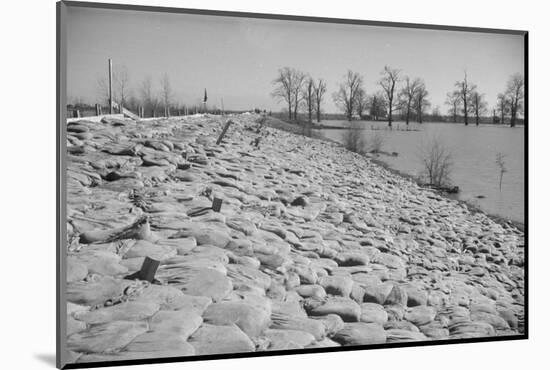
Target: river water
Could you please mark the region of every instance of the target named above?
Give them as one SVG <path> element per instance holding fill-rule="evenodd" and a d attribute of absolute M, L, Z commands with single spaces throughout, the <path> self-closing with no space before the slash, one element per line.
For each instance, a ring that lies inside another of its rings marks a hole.
<path fill-rule="evenodd" d="M 524 223 L 524 126 L 512 128 L 507 126 L 485 125 L 481 126 L 444 123 L 410 123 L 409 131 L 405 131 L 406 125 L 402 122 L 394 122 L 392 131 L 387 129 L 387 122 L 353 121 L 365 128 L 361 130 L 368 144 L 376 134 L 383 138 L 382 152 L 397 152 L 397 156 L 381 154 L 378 158 L 392 168 L 414 176 L 420 176 L 423 172 L 421 158 L 422 147 L 436 137 L 451 152 L 453 165 L 450 178 L 452 185 L 460 186 L 460 192 L 457 197 L 491 214 Z M 319 131 L 324 137 L 341 142 L 344 129 L 324 129 Z M 496 162 L 497 152 L 502 154 L 506 171 L 503 175 L 501 190 L 499 188 L 499 179 L 500 169 Z M 323 125 L 347 127 L 348 123 L 344 121 L 322 121 Z"/>

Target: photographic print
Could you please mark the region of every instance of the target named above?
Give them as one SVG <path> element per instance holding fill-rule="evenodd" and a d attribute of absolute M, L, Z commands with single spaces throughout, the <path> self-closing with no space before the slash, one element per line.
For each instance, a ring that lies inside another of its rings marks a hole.
<path fill-rule="evenodd" d="M 58 262 L 58 367 L 72 368 L 92 366 L 361 349 L 527 338 L 526 278 L 527 160 L 526 32 L 182 9 L 62 2 L 58 4 Z"/>

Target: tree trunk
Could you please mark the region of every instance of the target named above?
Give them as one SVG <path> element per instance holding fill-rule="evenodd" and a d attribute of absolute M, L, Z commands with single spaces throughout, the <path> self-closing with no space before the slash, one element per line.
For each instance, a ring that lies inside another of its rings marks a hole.
<path fill-rule="evenodd" d="M 465 96 L 463 97 L 464 103 L 464 122 L 467 127 L 468 124 L 468 120 L 467 103 L 467 97 Z"/>
<path fill-rule="evenodd" d="M 389 100 L 389 104 L 388 121 L 388 126 L 391 127 L 392 127 L 392 99 Z"/>
<path fill-rule="evenodd" d="M 457 123 L 457 107 L 456 102 L 453 106 L 453 122 L 456 123 Z"/>
<path fill-rule="evenodd" d="M 292 120 L 292 105 L 289 99 L 288 108 L 288 116 L 289 120 Z"/>
<path fill-rule="evenodd" d="M 321 122 L 320 106 L 320 102 L 318 102 L 317 105 L 317 113 L 316 111 L 317 118 L 317 122 Z"/>

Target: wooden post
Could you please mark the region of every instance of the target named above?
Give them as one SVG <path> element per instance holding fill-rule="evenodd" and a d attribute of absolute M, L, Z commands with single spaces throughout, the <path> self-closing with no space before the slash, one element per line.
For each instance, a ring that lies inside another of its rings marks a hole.
<path fill-rule="evenodd" d="M 219 137 L 216 142 L 216 145 L 219 145 L 221 142 L 227 131 L 229 127 L 232 122 L 231 120 L 228 120 L 223 129 Z"/>
<path fill-rule="evenodd" d="M 108 85 L 109 91 L 109 100 L 110 114 L 113 114 L 114 112 L 113 106 L 112 89 L 112 61 L 109 57 L 108 61 L 109 81 L 109 87 Z"/>
<path fill-rule="evenodd" d="M 95 106 L 96 116 L 100 116 L 101 114 L 101 108 L 100 104 L 96 104 Z"/>
<path fill-rule="evenodd" d="M 133 274 L 126 276 L 125 279 L 132 280 L 138 279 L 139 280 L 144 280 L 153 283 L 155 280 L 155 275 L 158 268 L 160 264 L 160 261 L 154 260 L 149 257 L 145 257 L 144 261 L 140 270 Z"/>
<path fill-rule="evenodd" d="M 212 210 L 215 212 L 220 212 L 223 201 L 222 199 L 218 198 L 214 198 L 212 204 Z"/>
<path fill-rule="evenodd" d="M 73 118 L 80 118 L 80 113 L 78 109 L 74 109 L 73 112 Z"/>

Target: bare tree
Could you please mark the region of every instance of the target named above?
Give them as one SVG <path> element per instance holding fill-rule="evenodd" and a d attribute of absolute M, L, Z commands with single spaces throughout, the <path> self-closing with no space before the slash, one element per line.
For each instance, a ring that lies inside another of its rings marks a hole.
<path fill-rule="evenodd" d="M 156 109 L 158 105 L 158 100 L 154 92 L 153 87 L 153 81 L 151 76 L 147 76 L 142 82 L 140 89 L 140 92 L 145 109 L 150 110 L 152 118 L 156 116 Z"/>
<path fill-rule="evenodd" d="M 362 118 L 363 114 L 367 107 L 368 103 L 367 99 L 367 95 L 364 89 L 360 88 L 357 93 L 355 106 L 356 104 L 356 112 L 360 119 Z"/>
<path fill-rule="evenodd" d="M 392 127 L 393 114 L 394 106 L 394 99 L 396 91 L 396 85 L 399 80 L 400 70 L 390 68 L 389 66 L 385 66 L 381 74 L 383 76 L 379 82 L 386 96 L 386 100 L 388 109 L 388 126 Z"/>
<path fill-rule="evenodd" d="M 293 82 L 292 97 L 294 104 L 294 113 L 293 111 L 294 120 L 298 120 L 298 109 L 301 102 L 303 98 L 302 93 L 302 89 L 304 84 L 306 80 L 306 75 L 302 72 L 294 69 L 293 78 Z"/>
<path fill-rule="evenodd" d="M 464 75 L 464 79 L 461 81 L 456 81 L 455 85 L 457 89 L 457 93 L 460 97 L 461 102 L 463 107 L 463 111 L 464 121 L 465 125 L 468 125 L 468 114 L 471 108 L 471 93 L 475 90 L 476 86 L 468 82 L 467 72 L 465 70 Z"/>
<path fill-rule="evenodd" d="M 309 76 L 306 80 L 303 91 L 302 90 L 303 99 L 305 103 L 308 114 L 308 122 L 311 123 L 312 121 L 312 115 L 315 108 L 315 84 L 314 80 Z"/>
<path fill-rule="evenodd" d="M 379 117 L 383 116 L 386 111 L 386 103 L 383 94 L 378 92 L 369 96 L 367 100 L 368 102 L 368 107 L 370 115 L 373 120 L 378 121 Z"/>
<path fill-rule="evenodd" d="M 441 139 L 434 135 L 425 146 L 421 148 L 421 159 L 425 173 L 430 185 L 440 187 L 447 184 L 450 179 L 450 176 L 452 168 L 452 153 L 446 148 Z"/>
<path fill-rule="evenodd" d="M 487 105 L 484 99 L 484 95 L 476 91 L 474 91 L 471 98 L 472 100 L 472 105 L 475 118 L 476 126 L 478 126 L 479 122 L 480 116 L 486 112 Z"/>
<path fill-rule="evenodd" d="M 496 163 L 499 169 L 499 191 L 501 191 L 502 185 L 503 176 L 507 171 L 506 167 L 505 166 L 505 156 L 501 153 L 500 152 L 496 154 Z"/>
<path fill-rule="evenodd" d="M 417 89 L 415 97 L 415 109 L 417 117 L 417 122 L 422 123 L 423 121 L 423 115 L 425 110 L 430 106 L 430 102 L 426 99 L 429 94 L 423 81 L 420 79 L 420 83 Z"/>
<path fill-rule="evenodd" d="M 293 105 L 292 93 L 294 90 L 294 70 L 289 67 L 283 67 L 278 70 L 278 74 L 272 83 L 275 87 L 271 94 L 273 97 L 284 100 L 288 106 L 288 117 L 290 121 L 292 118 L 292 103 Z"/>
<path fill-rule="evenodd" d="M 116 98 L 121 106 L 125 106 L 127 102 L 129 93 L 129 76 L 127 67 L 125 65 L 121 65 L 120 67 L 116 69 L 114 74 L 115 92 Z"/>
<path fill-rule="evenodd" d="M 317 83 L 314 87 L 315 108 L 317 120 L 317 122 L 321 122 L 321 105 L 324 95 L 327 91 L 326 87 L 326 83 L 323 79 L 319 79 Z"/>
<path fill-rule="evenodd" d="M 347 129 L 343 131 L 342 138 L 344 147 L 349 150 L 353 152 L 361 154 L 365 152 L 366 144 L 361 124 L 357 122 L 351 122 L 351 120 L 348 124 Z"/>
<path fill-rule="evenodd" d="M 510 115 L 511 119 L 510 126 L 515 128 L 518 113 L 521 113 L 523 110 L 524 94 L 524 75 L 518 73 L 511 76 L 508 82 L 506 91 L 506 95 L 508 98 L 510 106 Z"/>
<path fill-rule="evenodd" d="M 381 152 L 385 141 L 385 139 L 382 133 L 378 131 L 375 131 L 373 135 L 370 138 L 368 142 L 368 149 L 370 153 L 372 153 L 377 154 Z"/>
<path fill-rule="evenodd" d="M 497 99 L 497 111 L 499 112 L 500 116 L 500 124 L 504 124 L 506 115 L 509 114 L 510 103 L 506 94 L 498 94 Z"/>
<path fill-rule="evenodd" d="M 160 81 L 161 89 L 161 94 L 162 100 L 164 107 L 164 115 L 167 117 L 171 116 L 170 115 L 170 105 L 172 97 L 172 90 L 170 82 L 169 75 L 165 72 Z"/>
<path fill-rule="evenodd" d="M 133 111 L 137 111 L 140 104 L 139 100 L 132 94 L 130 94 L 129 97 L 126 98 L 126 104 L 127 104 L 129 109 Z"/>
<path fill-rule="evenodd" d="M 457 123 L 458 109 L 458 108 L 460 101 L 460 95 L 458 91 L 455 91 L 447 93 L 447 98 L 445 102 L 445 104 L 450 106 L 449 113 L 452 115 L 454 124 L 455 123 Z"/>
<path fill-rule="evenodd" d="M 357 98 L 358 92 L 362 89 L 363 79 L 359 73 L 348 70 L 346 75 L 344 77 L 345 81 L 341 83 L 337 92 L 333 94 L 333 99 L 336 105 L 342 109 L 346 115 L 348 121 L 351 121 L 356 107 Z"/>
<path fill-rule="evenodd" d="M 405 115 L 405 121 L 407 126 L 409 125 L 409 121 L 411 113 L 417 92 L 418 87 L 421 82 L 418 78 L 411 80 L 410 76 L 406 76 L 404 80 L 404 85 L 399 93 L 399 104 Z"/>

